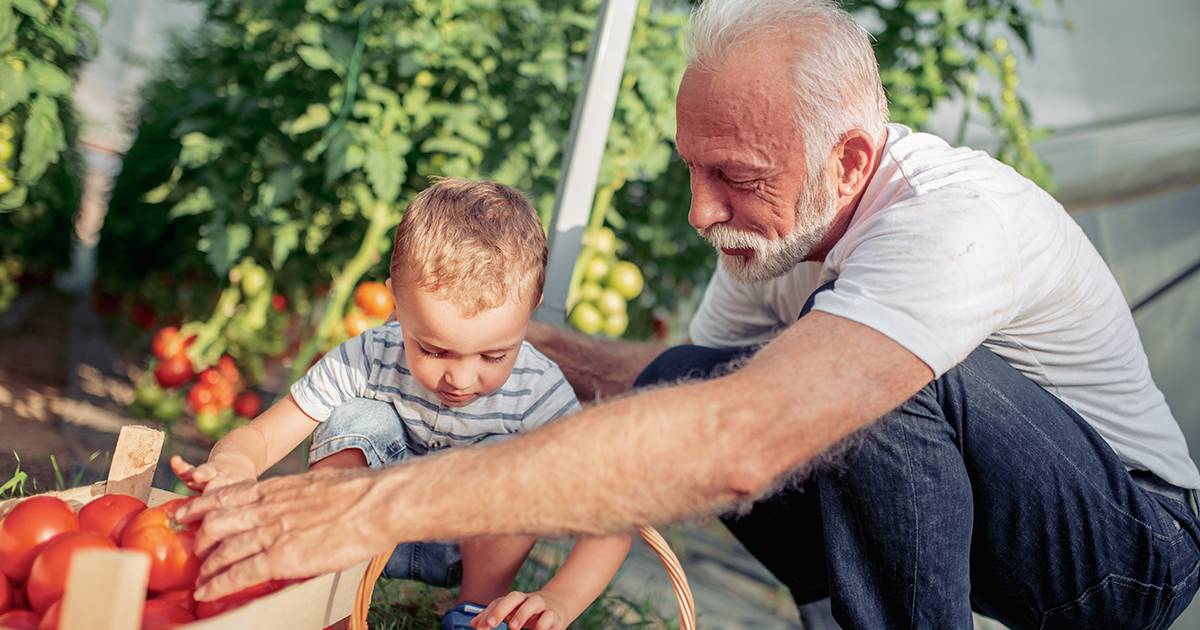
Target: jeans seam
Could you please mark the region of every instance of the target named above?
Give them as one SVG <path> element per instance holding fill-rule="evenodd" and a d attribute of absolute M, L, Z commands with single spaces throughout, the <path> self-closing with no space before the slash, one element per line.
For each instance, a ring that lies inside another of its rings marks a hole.
<path fill-rule="evenodd" d="M 344 433 L 325 440 L 319 443 L 314 443 L 310 448 L 310 452 L 314 452 L 332 443 L 342 440 L 347 440 L 355 438 L 359 438 L 365 441 L 370 448 L 375 458 L 381 465 L 386 464 L 387 459 L 381 456 L 377 450 L 373 441 L 367 436 L 360 434 Z"/>
<path fill-rule="evenodd" d="M 1132 521 L 1139 524 L 1148 530 L 1153 537 L 1169 541 L 1170 537 L 1163 536 L 1156 531 L 1152 525 L 1138 518 L 1116 503 L 1110 500 L 1107 493 L 1099 490 L 1090 480 L 1090 476 L 1083 473 L 1074 462 L 1042 429 L 1039 425 L 1031 421 L 1026 414 L 1021 411 L 1019 406 L 998 390 L 986 379 L 969 366 L 961 365 L 964 370 L 970 372 L 978 383 L 992 392 L 1009 406 L 1027 427 L 1033 430 L 1052 448 L 1059 453 L 1063 460 L 1083 479 L 1089 479 L 1088 485 L 1099 492 L 1106 504 L 1119 513 L 1124 515 Z"/>

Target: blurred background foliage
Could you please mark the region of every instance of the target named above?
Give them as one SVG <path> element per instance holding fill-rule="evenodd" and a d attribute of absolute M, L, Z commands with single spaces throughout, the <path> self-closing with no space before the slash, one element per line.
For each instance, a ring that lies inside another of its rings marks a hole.
<path fill-rule="evenodd" d="M 356 284 L 386 278 L 391 232 L 408 200 L 438 174 L 493 179 L 525 190 L 548 221 L 571 117 L 583 76 L 599 0 L 206 0 L 207 19 L 200 31 L 176 43 L 175 53 L 146 88 L 136 136 L 114 190 L 99 247 L 96 298 L 99 309 L 150 331 L 166 323 L 185 324 L 205 342 L 189 350 L 198 371 L 226 352 L 243 362 L 281 355 L 297 375 L 318 354 L 345 338 Z M 605 262 L 630 261 L 644 274 L 646 288 L 627 303 L 627 325 L 605 329 L 610 336 L 679 340 L 716 259 L 686 220 L 690 195 L 687 170 L 674 154 L 674 98 L 685 64 L 686 1 L 642 1 L 633 34 L 585 244 L 616 235 Z M 1009 44 L 1028 46 L 1027 30 L 1041 6 L 1015 0 L 855 0 L 846 4 L 875 34 L 882 75 L 892 103 L 892 120 L 921 129 L 938 103 L 955 98 L 967 103 L 963 123 L 981 121 L 994 129 L 1000 158 L 1045 186 L 1053 187 L 1046 168 L 1030 147 L 1029 115 L 1019 96 Z M 248 274 L 265 278 L 269 291 L 244 291 L 241 280 Z M 584 247 L 581 270 L 599 251 Z"/>

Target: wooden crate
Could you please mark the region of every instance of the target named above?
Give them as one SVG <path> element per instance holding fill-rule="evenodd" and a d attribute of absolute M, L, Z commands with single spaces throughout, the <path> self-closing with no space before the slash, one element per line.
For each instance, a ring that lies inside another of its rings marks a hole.
<path fill-rule="evenodd" d="M 261 630 L 321 630 L 349 616 L 351 628 L 363 629 L 371 592 L 382 568 L 384 558 L 377 558 L 340 572 L 322 575 L 288 587 L 221 615 L 182 626 L 185 630 L 228 630 L 246 628 Z M 80 553 L 73 563 L 62 605 L 61 630 L 137 630 L 140 626 L 150 559 L 141 553 L 96 551 Z M 124 427 L 114 453 L 108 481 L 64 491 L 45 493 L 63 499 L 77 509 L 93 500 L 110 493 L 131 494 L 153 507 L 182 495 L 150 487 L 163 442 L 163 432 L 143 427 Z M 0 516 L 6 514 L 21 498 L 0 502 Z"/>

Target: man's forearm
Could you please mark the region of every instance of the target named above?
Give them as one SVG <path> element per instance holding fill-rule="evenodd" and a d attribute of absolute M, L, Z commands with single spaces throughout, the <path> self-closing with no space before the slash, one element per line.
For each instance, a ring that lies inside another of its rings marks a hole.
<path fill-rule="evenodd" d="M 656 357 L 669 347 L 665 344 L 657 344 L 598 340 L 574 331 L 569 331 L 533 321 L 526 337 L 536 348 L 558 364 L 581 401 L 588 402 L 602 397 L 619 395 L 630 390 L 638 374 Z"/>
<path fill-rule="evenodd" d="M 776 478 L 902 403 L 933 377 L 927 366 L 894 342 L 860 324 L 815 312 L 761 351 L 743 370 L 719 379 L 650 391 L 608 402 L 498 445 L 454 451 L 388 470 L 372 491 L 374 505 L 390 514 L 386 521 L 395 542 L 516 534 L 551 536 L 598 535 L 627 532 L 637 525 L 659 525 L 725 509 L 754 497 Z"/>

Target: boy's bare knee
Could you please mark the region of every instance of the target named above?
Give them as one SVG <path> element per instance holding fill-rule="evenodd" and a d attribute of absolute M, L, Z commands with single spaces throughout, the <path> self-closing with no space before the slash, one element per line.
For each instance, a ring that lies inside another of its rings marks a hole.
<path fill-rule="evenodd" d="M 363 451 L 357 448 L 348 448 L 348 449 L 337 452 L 309 465 L 309 470 L 316 470 L 326 468 L 364 468 L 368 467 L 368 462 Z"/>

